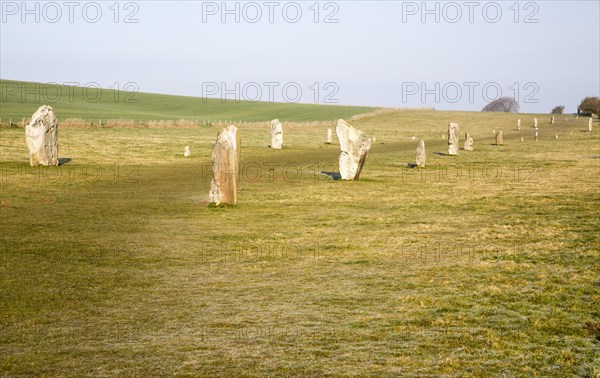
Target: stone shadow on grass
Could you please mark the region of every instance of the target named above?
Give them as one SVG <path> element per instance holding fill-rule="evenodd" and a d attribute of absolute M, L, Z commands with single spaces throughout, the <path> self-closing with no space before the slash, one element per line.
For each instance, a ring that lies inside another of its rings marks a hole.
<path fill-rule="evenodd" d="M 319 173 L 328 176 L 334 180 L 340 180 L 341 178 L 341 176 L 340 172 L 332 172 L 326 171 L 322 171 Z"/>
<path fill-rule="evenodd" d="M 61 166 L 68 163 L 72 161 L 72 159 L 70 158 L 59 158 L 58 161 L 59 164 L 57 165 Z"/>

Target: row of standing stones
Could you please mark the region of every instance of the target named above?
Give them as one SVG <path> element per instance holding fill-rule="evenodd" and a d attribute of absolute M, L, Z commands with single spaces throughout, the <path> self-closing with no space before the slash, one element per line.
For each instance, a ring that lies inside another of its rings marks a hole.
<path fill-rule="evenodd" d="M 225 128 L 217 134 L 217 138 L 212 150 L 212 158 L 213 175 L 209 194 L 210 202 L 216 205 L 227 204 L 236 206 L 237 202 L 237 189 L 239 181 L 241 140 L 238 128 L 232 125 Z M 44 105 L 38 108 L 25 128 L 26 142 L 29 152 L 31 166 L 55 166 L 59 165 L 58 152 L 58 121 L 51 106 Z M 341 180 L 358 180 L 367 157 L 375 138 L 370 138 L 363 132 L 353 127 L 341 118 L 337 121 L 336 132 L 340 146 L 339 167 Z M 457 123 L 450 123 L 448 127 L 448 155 L 453 156 L 458 155 L 459 147 L 459 127 Z M 281 122 L 275 118 L 271 123 L 271 149 L 281 149 L 283 144 L 283 128 Z M 425 167 L 426 163 L 425 142 L 421 138 L 416 151 L 416 167 Z M 463 150 L 468 151 L 473 151 L 473 138 L 466 132 Z M 494 130 L 497 145 L 503 145 L 503 132 Z M 327 129 L 327 144 L 332 144 L 332 129 Z M 535 133 L 535 140 L 538 141 L 538 121 L 536 117 L 534 121 Z M 185 146 L 184 157 L 191 156 L 189 146 Z M 592 118 L 588 120 L 588 131 L 592 132 Z M 517 130 L 521 131 L 521 120 L 517 119 Z M 556 122 L 553 115 L 550 124 Z"/>

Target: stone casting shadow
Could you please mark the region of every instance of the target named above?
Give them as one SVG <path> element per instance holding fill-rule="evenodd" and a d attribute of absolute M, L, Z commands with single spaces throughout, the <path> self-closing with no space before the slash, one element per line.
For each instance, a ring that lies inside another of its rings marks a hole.
<path fill-rule="evenodd" d="M 440 156 L 451 156 L 446 153 L 438 152 L 433 152 L 433 154 Z"/>
<path fill-rule="evenodd" d="M 418 167 L 417 166 L 417 164 L 415 163 L 407 163 L 407 167 L 412 168 Z"/>
<path fill-rule="evenodd" d="M 319 173 L 328 176 L 334 180 L 339 180 L 341 179 L 341 175 L 340 172 L 334 172 L 322 171 Z"/>
<path fill-rule="evenodd" d="M 59 166 L 61 166 L 68 163 L 72 161 L 72 159 L 70 158 L 60 158 L 58 159 L 59 163 Z"/>

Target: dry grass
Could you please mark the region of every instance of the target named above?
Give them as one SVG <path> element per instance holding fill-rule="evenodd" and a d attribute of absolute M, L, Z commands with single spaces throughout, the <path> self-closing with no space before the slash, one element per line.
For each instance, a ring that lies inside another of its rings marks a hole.
<path fill-rule="evenodd" d="M 73 159 L 59 168 L 28 168 L 22 130 L 0 129 L 2 171 L 1 302 L 1 370 L 4 376 L 39 375 L 339 376 L 369 376 L 598 376 L 599 311 L 599 194 L 600 133 L 585 133 L 586 119 L 548 125 L 540 121 L 540 142 L 533 142 L 532 115 L 518 115 L 399 110 L 362 118 L 352 124 L 377 137 L 359 182 L 332 181 L 318 172 L 336 168 L 338 145 L 324 145 L 326 124 L 284 128 L 284 150 L 268 150 L 269 132 L 262 124 L 247 124 L 242 127 L 242 174 L 238 208 L 208 208 L 210 149 L 219 127 L 156 129 L 64 129 L 60 134 L 60 157 Z M 475 151 L 448 158 L 442 136 L 452 120 L 475 138 Z M 420 136 L 426 140 L 428 167 L 421 171 L 410 168 Z M 505 146 L 493 146 L 493 129 L 504 131 Z M 192 158 L 183 159 L 183 145 L 191 146 Z M 524 124 L 521 133 L 513 129 L 519 116 Z"/>

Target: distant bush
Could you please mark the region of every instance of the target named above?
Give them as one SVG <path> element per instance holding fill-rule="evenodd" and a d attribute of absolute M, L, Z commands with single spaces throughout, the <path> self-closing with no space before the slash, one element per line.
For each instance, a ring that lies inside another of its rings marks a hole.
<path fill-rule="evenodd" d="M 519 105 L 517 101 L 513 98 L 507 97 L 501 97 L 491 102 L 485 106 L 482 110 L 484 112 L 506 112 L 515 113 L 519 111 Z"/>
<path fill-rule="evenodd" d="M 551 114 L 563 114 L 565 107 L 566 106 L 559 105 L 561 106 L 557 106 L 552 109 Z"/>
<path fill-rule="evenodd" d="M 596 116 L 600 116 L 600 98 L 596 97 L 586 97 L 586 98 L 582 100 L 582 101 L 578 107 L 578 113 L 592 113 L 598 115 Z"/>

